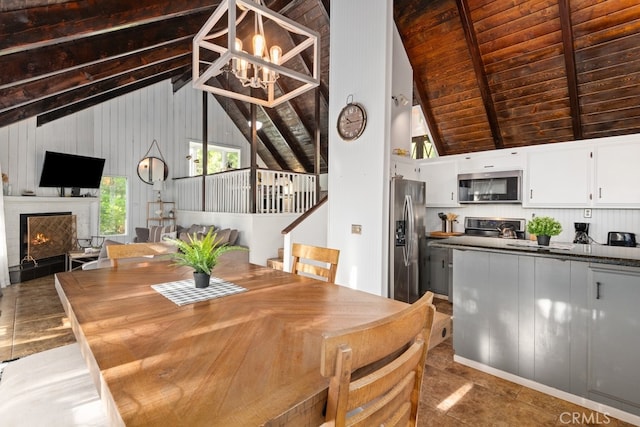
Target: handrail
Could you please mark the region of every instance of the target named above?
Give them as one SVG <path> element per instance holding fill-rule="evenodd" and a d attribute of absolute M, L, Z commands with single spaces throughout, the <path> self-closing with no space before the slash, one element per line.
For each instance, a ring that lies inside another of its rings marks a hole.
<path fill-rule="evenodd" d="M 174 178 L 175 188 L 175 196 L 181 209 L 188 210 L 202 210 L 208 212 L 249 213 L 260 214 L 271 214 L 292 213 L 301 214 L 315 205 L 318 196 L 316 192 L 318 178 L 316 174 L 301 173 L 290 171 L 277 171 L 261 168 L 256 170 L 256 176 L 252 178 L 253 169 L 242 168 L 194 177 Z M 204 206 L 199 202 L 201 194 L 205 195 Z M 252 191 L 256 193 L 252 200 Z"/>
<path fill-rule="evenodd" d="M 318 201 L 315 205 L 295 219 L 292 223 L 282 230 L 281 234 L 285 235 L 289 233 L 294 229 L 314 212 L 319 209 L 320 206 L 327 202 L 328 198 L 328 195 L 326 195 Z"/>

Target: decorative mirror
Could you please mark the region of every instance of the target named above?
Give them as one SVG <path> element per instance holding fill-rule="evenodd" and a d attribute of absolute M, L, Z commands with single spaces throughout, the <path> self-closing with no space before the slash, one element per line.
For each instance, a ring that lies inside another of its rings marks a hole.
<path fill-rule="evenodd" d="M 143 158 L 139 161 L 137 169 L 138 175 L 142 181 L 150 185 L 158 181 L 162 182 L 166 180 L 169 172 L 168 167 L 157 144 L 157 140 L 153 140 L 151 146 Z M 159 157 L 149 155 L 155 144 Z"/>
<path fill-rule="evenodd" d="M 167 179 L 168 175 L 168 167 L 164 160 L 156 157 L 144 157 L 138 164 L 137 173 L 141 180 L 146 183 L 152 185 L 156 181 L 163 181 Z"/>

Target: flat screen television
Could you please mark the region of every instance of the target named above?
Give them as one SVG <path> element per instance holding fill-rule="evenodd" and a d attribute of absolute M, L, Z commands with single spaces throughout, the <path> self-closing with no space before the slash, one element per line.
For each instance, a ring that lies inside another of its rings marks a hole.
<path fill-rule="evenodd" d="M 39 186 L 42 187 L 55 187 L 63 189 L 66 187 L 77 188 L 87 188 L 96 189 L 100 187 L 101 180 L 105 162 L 105 159 L 48 151 L 46 151 Z"/>

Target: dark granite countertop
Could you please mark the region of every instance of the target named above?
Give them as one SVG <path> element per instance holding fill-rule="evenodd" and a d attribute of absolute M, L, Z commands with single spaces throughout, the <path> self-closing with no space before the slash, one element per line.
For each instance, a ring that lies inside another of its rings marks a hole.
<path fill-rule="evenodd" d="M 429 244 L 430 246 L 460 249 L 486 251 L 566 259 L 594 263 L 636 267 L 640 267 L 640 248 L 634 247 L 620 247 L 592 244 L 575 244 L 568 242 L 554 242 L 553 237 L 549 247 L 539 247 L 535 241 L 469 236 L 458 236 L 445 239 L 431 240 Z"/>

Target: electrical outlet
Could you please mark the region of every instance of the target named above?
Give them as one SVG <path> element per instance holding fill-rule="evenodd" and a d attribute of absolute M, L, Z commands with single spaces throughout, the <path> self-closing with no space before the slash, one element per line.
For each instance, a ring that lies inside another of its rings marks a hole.
<path fill-rule="evenodd" d="M 590 209 L 584 209 L 584 213 L 583 214 L 584 218 L 591 218 L 592 216 L 592 210 Z"/>

